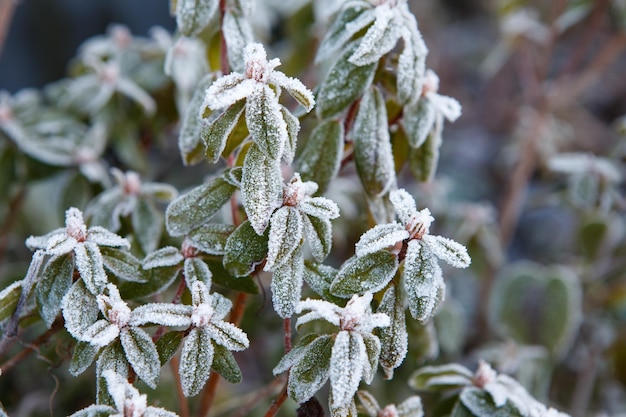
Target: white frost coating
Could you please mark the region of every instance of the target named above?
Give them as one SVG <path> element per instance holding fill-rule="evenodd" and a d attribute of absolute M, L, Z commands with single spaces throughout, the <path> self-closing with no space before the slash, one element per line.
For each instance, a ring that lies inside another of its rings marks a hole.
<path fill-rule="evenodd" d="M 413 215 L 417 212 L 416 205 L 413 197 L 404 189 L 398 189 L 390 192 L 390 199 L 398 217 L 403 224 L 407 224 L 410 220 Z"/>
<path fill-rule="evenodd" d="M 619 169 L 611 160 L 588 153 L 561 153 L 550 158 L 548 162 L 549 169 L 555 172 L 570 174 L 588 174 L 597 175 L 611 182 L 618 182 L 622 180 L 622 175 Z"/>
<path fill-rule="evenodd" d="M 59 234 L 51 237 L 48 241 L 48 243 L 45 249 L 47 255 L 54 256 L 58 256 L 66 254 L 74 250 L 79 243 L 74 237 L 63 234 Z"/>
<path fill-rule="evenodd" d="M 399 417 L 422 417 L 424 413 L 423 412 L 423 408 L 421 398 L 417 396 L 413 396 L 408 398 L 403 402 L 397 406 L 397 412 Z"/>
<path fill-rule="evenodd" d="M 368 361 L 364 342 L 362 336 L 358 333 L 347 331 L 340 331 L 337 335 L 331 352 L 330 381 L 332 393 L 332 399 L 331 406 L 335 408 L 341 407 L 347 405 L 352 399 L 358 388 L 359 383 L 363 374 L 363 364 Z"/>
<path fill-rule="evenodd" d="M 254 80 L 246 80 L 242 74 L 236 73 L 232 73 L 217 79 L 207 90 L 201 112 L 203 114 L 205 106 L 214 111 L 225 108 L 250 95 L 257 84 Z"/>
<path fill-rule="evenodd" d="M 68 209 L 65 214 L 66 232 L 67 235 L 74 238 L 79 242 L 86 240 L 87 236 L 87 228 L 83 219 L 82 212 L 78 209 L 74 207 Z"/>
<path fill-rule="evenodd" d="M 99 294 L 108 281 L 104 269 L 102 257 L 98 246 L 90 242 L 86 242 L 77 245 L 74 249 L 75 259 L 75 265 L 82 279 L 85 283 L 88 289 L 94 294 Z"/>
<path fill-rule="evenodd" d="M 354 64 L 360 66 L 369 64 L 377 61 L 382 56 L 390 51 L 395 46 L 401 35 L 402 29 L 400 22 L 396 21 L 397 12 L 395 7 L 391 8 L 389 4 L 382 4 L 374 9 L 375 21 L 361 40 L 358 47 L 354 53 L 350 56 L 349 61 Z"/>
<path fill-rule="evenodd" d="M 109 295 L 101 294 L 96 297 L 98 306 L 105 317 L 113 324 L 121 328 L 128 326 L 131 316 L 131 311 L 126 302 L 124 302 L 117 288 L 114 284 L 108 284 L 107 288 Z"/>
<path fill-rule="evenodd" d="M 116 409 L 122 416 L 137 417 L 143 416 L 147 408 L 147 395 L 143 395 L 124 378 L 110 369 L 103 372 L 103 376 L 107 383 L 107 389 L 114 402 Z"/>
<path fill-rule="evenodd" d="M 186 327 L 190 325 L 191 321 L 190 317 L 192 312 L 192 307 L 187 305 L 166 303 L 149 303 L 138 307 L 133 310 L 129 323 L 130 326 L 141 326 L 147 324 L 153 324 L 171 327 L 177 327 L 181 326 Z"/>
<path fill-rule="evenodd" d="M 220 321 L 212 321 L 211 324 L 204 327 L 203 328 L 215 342 L 223 346 L 232 351 L 240 351 L 249 348 L 249 342 L 246 333 L 231 323 L 219 320 Z"/>
<path fill-rule="evenodd" d="M 440 259 L 457 268 L 465 268 L 469 266 L 471 262 L 471 259 L 467 251 L 466 247 L 455 241 L 441 236 L 425 235 L 422 239 L 423 242 L 427 244 L 432 253 Z"/>
<path fill-rule="evenodd" d="M 322 319 L 339 327 L 342 308 L 332 303 L 326 301 L 307 298 L 307 299 L 298 303 L 295 312 L 299 314 L 304 310 L 311 310 L 310 312 L 298 318 L 296 325 L 297 328 L 303 324 L 313 320 Z"/>
<path fill-rule="evenodd" d="M 89 228 L 87 240 L 94 243 L 99 246 L 114 247 L 129 249 L 131 245 L 128 240 L 117 235 L 102 227 L 98 226 L 94 226 Z"/>
<path fill-rule="evenodd" d="M 436 111 L 445 117 L 448 121 L 453 122 L 457 120 L 461 115 L 462 109 L 460 103 L 454 98 L 438 94 L 432 93 L 427 93 L 426 97 L 432 104 Z"/>
<path fill-rule="evenodd" d="M 287 90 L 292 97 L 298 101 L 305 109 L 308 113 L 312 110 L 315 104 L 315 100 L 312 92 L 299 80 L 295 78 L 286 76 L 283 72 L 274 71 L 269 74 L 268 80 L 270 84 L 277 85 Z"/>
<path fill-rule="evenodd" d="M 174 266 L 179 264 L 184 261 L 184 256 L 180 252 L 178 248 L 171 246 L 166 246 L 155 251 L 147 255 L 142 262 L 142 267 L 146 270 L 156 268 Z"/>
<path fill-rule="evenodd" d="M 324 219 L 334 219 L 339 217 L 339 208 L 335 202 L 327 198 L 323 197 L 314 197 L 303 200 L 300 205 L 300 209 L 305 213 L 309 215 Z"/>
<path fill-rule="evenodd" d="M 270 219 L 270 230 L 268 244 L 268 250 L 266 263 L 264 267 L 264 271 L 271 271 L 289 261 L 291 255 L 298 247 L 302 238 L 303 226 L 302 215 L 295 209 L 288 206 L 284 206 L 277 210 Z"/>
<path fill-rule="evenodd" d="M 109 344 L 119 337 L 120 333 L 120 329 L 117 325 L 112 324 L 105 320 L 99 320 L 87 328 L 79 338 L 79 340 L 89 343 L 97 347 L 102 347 Z"/>
<path fill-rule="evenodd" d="M 273 308 L 281 318 L 287 318 L 292 316 L 297 305 L 301 298 L 301 290 L 303 282 L 304 265 L 304 261 L 300 247 L 296 246 L 295 250 L 291 253 L 286 262 L 274 269 L 271 285 Z"/>
<path fill-rule="evenodd" d="M 210 305 L 206 304 L 200 304 L 193 307 L 191 318 L 191 325 L 198 327 L 203 327 L 208 325 L 211 321 L 214 311 Z"/>
<path fill-rule="evenodd" d="M 360 257 L 391 247 L 408 238 L 409 234 L 401 224 L 395 222 L 393 223 L 376 225 L 363 234 L 356 245 L 356 255 Z"/>
<path fill-rule="evenodd" d="M 417 240 L 409 241 L 405 260 L 404 281 L 409 302 L 409 308 L 411 313 L 414 318 L 421 321 L 425 321 L 431 317 L 434 312 L 437 301 L 438 281 L 442 281 L 442 272 L 434 257 L 429 251 L 427 247 Z"/>

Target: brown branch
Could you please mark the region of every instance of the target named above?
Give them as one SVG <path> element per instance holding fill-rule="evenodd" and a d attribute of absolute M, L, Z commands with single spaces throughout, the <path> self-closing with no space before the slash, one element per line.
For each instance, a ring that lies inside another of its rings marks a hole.
<path fill-rule="evenodd" d="M 264 415 L 264 417 L 274 417 L 288 397 L 287 390 L 288 384 L 288 380 L 284 385 L 278 397 L 273 401 L 271 405 L 267 411 Z"/>
<path fill-rule="evenodd" d="M 186 398 L 184 395 L 180 378 L 179 373 L 179 358 L 175 356 L 171 358 L 170 363 L 171 370 L 176 384 L 177 391 L 177 395 L 179 403 L 180 417 L 189 417 L 190 413 L 188 403 Z"/>
<path fill-rule="evenodd" d="M 292 343 L 291 320 L 290 318 L 285 318 L 283 321 L 284 338 L 285 354 L 289 353 L 291 351 L 292 347 Z"/>
<path fill-rule="evenodd" d="M 9 201 L 8 211 L 0 228 L 0 266 L 3 263 L 9 240 L 9 236 L 11 229 L 17 224 L 16 220 L 26 196 L 27 191 L 25 185 L 21 183 L 20 187 L 14 197 Z M 10 0 L 0 0 L 5 2 L 12 3 Z M 0 49 L 2 45 L 2 41 L 0 38 Z"/>
<path fill-rule="evenodd" d="M 0 0 L 0 55 L 6 40 L 17 3 L 17 0 Z"/>
<path fill-rule="evenodd" d="M 242 406 L 234 413 L 233 413 L 228 416 L 232 417 L 243 417 L 249 414 L 249 412 L 253 410 L 259 402 L 273 395 L 277 387 L 284 383 L 285 378 L 282 376 L 275 379 L 268 385 L 259 389 L 255 394 L 253 391 L 253 396 Z"/>

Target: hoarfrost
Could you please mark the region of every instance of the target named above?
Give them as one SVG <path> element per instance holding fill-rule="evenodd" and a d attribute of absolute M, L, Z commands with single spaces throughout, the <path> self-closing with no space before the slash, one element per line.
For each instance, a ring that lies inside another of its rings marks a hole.
<path fill-rule="evenodd" d="M 339 208 L 335 202 L 327 198 L 323 197 L 311 197 L 304 200 L 299 206 L 300 210 L 309 215 L 317 217 L 323 219 L 334 219 L 339 217 Z"/>
<path fill-rule="evenodd" d="M 303 228 L 302 216 L 294 207 L 284 206 L 277 210 L 272 216 L 270 220 L 270 228 L 267 259 L 264 268 L 265 271 L 271 271 L 287 262 L 295 249 L 299 247 L 300 242 L 302 238 Z"/>
<path fill-rule="evenodd" d="M 293 314 L 301 296 L 301 289 L 303 281 L 304 265 L 304 260 L 300 248 L 298 246 L 291 255 L 286 262 L 274 269 L 271 285 L 273 306 L 278 315 L 283 318 L 291 317 Z"/>
<path fill-rule="evenodd" d="M 223 346 L 232 351 L 241 351 L 249 347 L 249 341 L 246 334 L 241 329 L 230 323 L 219 320 L 217 321 L 212 321 L 210 325 L 203 327 L 205 330 L 215 342 Z"/>
<path fill-rule="evenodd" d="M 143 416 L 147 408 L 147 396 L 143 395 L 124 378 L 113 371 L 109 369 L 104 371 L 102 375 L 106 380 L 108 392 L 112 398 L 117 409 L 123 415 L 129 415 L 133 417 L 139 416 Z"/>
<path fill-rule="evenodd" d="M 414 199 L 406 190 L 402 189 L 398 189 L 390 192 L 390 200 L 394 207 L 396 214 L 402 223 L 406 224 L 410 221 L 412 217 L 417 211 Z"/>
<path fill-rule="evenodd" d="M 348 60 L 356 65 L 366 65 L 377 61 L 382 56 L 390 51 L 395 46 L 401 35 L 402 27 L 400 23 L 395 21 L 396 17 L 395 8 L 391 8 L 388 4 L 382 4 L 374 9 L 375 22 L 369 29 L 361 40 L 357 49 Z"/>
<path fill-rule="evenodd" d="M 189 334 L 185 339 L 183 345 L 180 358 L 179 374 L 184 395 L 187 397 L 193 396 L 199 393 L 209 376 L 214 357 L 214 348 L 206 331 L 197 328 L 191 330 Z"/>
<path fill-rule="evenodd" d="M 409 302 L 409 308 L 412 315 L 417 320 L 424 321 L 431 317 L 436 306 L 437 298 L 437 293 L 439 286 L 442 281 L 442 272 L 433 255 L 426 246 L 417 240 L 409 241 L 405 260 L 404 273 L 404 282 Z"/>
<path fill-rule="evenodd" d="M 92 294 L 99 294 L 107 283 L 107 277 L 104 268 L 102 256 L 98 246 L 90 242 L 85 242 L 82 244 L 78 244 L 74 249 L 76 267 L 81 277 Z"/>
<path fill-rule="evenodd" d="M 105 320 L 98 320 L 81 334 L 79 340 L 87 342 L 97 347 L 101 347 L 109 345 L 113 341 L 117 339 L 120 334 L 120 328 L 117 326 Z"/>
<path fill-rule="evenodd" d="M 401 224 L 395 222 L 393 223 L 377 225 L 370 229 L 362 235 L 356 245 L 356 255 L 360 257 L 394 246 L 396 243 L 401 242 L 409 237 L 409 234 Z"/>
<path fill-rule="evenodd" d="M 434 255 L 451 265 L 457 268 L 465 268 L 469 266 L 471 262 L 471 259 L 468 254 L 467 250 L 464 246 L 453 240 L 439 236 L 425 235 L 421 240 L 426 243 Z"/>
<path fill-rule="evenodd" d="M 99 246 L 114 247 L 130 249 L 130 244 L 128 240 L 117 235 L 102 227 L 98 226 L 94 226 L 88 229 L 88 236 L 87 240 L 94 243 Z"/>
<path fill-rule="evenodd" d="M 332 396 L 331 407 L 342 407 L 349 403 L 356 392 L 363 373 L 363 364 L 368 360 L 365 347 L 362 336 L 360 334 L 348 331 L 340 331 L 337 335 L 332 350 L 331 358 L 330 377 Z"/>
<path fill-rule="evenodd" d="M 230 73 L 232 74 L 222 76 L 213 82 L 206 92 L 205 99 L 200 111 L 200 117 L 204 113 L 204 109 L 207 107 L 213 111 L 221 109 L 229 106 L 240 100 L 245 98 L 249 95 L 257 83 L 253 80 L 246 80 L 243 74 L 237 73 Z"/>
<path fill-rule="evenodd" d="M 149 269 L 179 265 L 180 263 L 184 261 L 184 256 L 180 252 L 178 248 L 171 246 L 166 246 L 155 251 L 147 255 L 144 259 L 142 263 L 143 268 L 147 270 Z"/>
<path fill-rule="evenodd" d="M 171 327 L 177 327 L 182 326 L 186 327 L 190 325 L 192 320 L 190 318 L 192 311 L 192 307 L 187 305 L 164 303 L 149 303 L 138 307 L 133 310 L 129 322 L 129 326 L 141 326 L 147 324 L 154 324 Z"/>

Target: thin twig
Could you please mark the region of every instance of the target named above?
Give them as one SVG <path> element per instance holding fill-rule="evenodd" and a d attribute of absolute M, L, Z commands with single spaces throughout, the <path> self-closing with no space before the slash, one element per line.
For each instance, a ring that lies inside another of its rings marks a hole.
<path fill-rule="evenodd" d="M 14 13 L 17 2 L 16 0 L 0 0 L 0 55 L 6 40 Z"/>
<path fill-rule="evenodd" d="M 179 373 L 179 358 L 175 356 L 170 359 L 170 366 L 176 385 L 177 391 L 177 395 L 179 403 L 180 417 L 189 417 L 190 413 L 188 403 L 186 398 L 184 395 L 180 378 Z"/>
<path fill-rule="evenodd" d="M 22 183 L 20 187 L 9 203 L 8 211 L 0 228 L 0 266 L 3 263 L 9 240 L 9 236 L 11 229 L 17 224 L 16 219 L 19 214 L 21 205 L 22 205 L 25 199 L 27 191 L 25 185 Z M 0 40 L 0 49 L 1 45 L 2 40 Z M 12 3 L 10 0 L 8 3 Z"/>
<path fill-rule="evenodd" d="M 278 393 L 275 393 L 277 387 L 284 383 L 284 377 L 282 376 L 275 379 L 268 385 L 263 387 L 257 391 L 252 393 L 253 394 L 249 400 L 244 403 L 237 411 L 228 415 L 231 417 L 243 417 L 249 414 L 249 412 L 255 408 L 258 403 L 267 398 Z M 242 401 L 237 401 L 238 404 Z"/>
<path fill-rule="evenodd" d="M 291 323 L 291 319 L 286 317 L 283 321 L 284 339 L 285 355 L 291 351 L 292 347 L 292 340 Z"/>
<path fill-rule="evenodd" d="M 287 391 L 288 383 L 286 381 L 279 395 L 272 403 L 270 407 L 264 415 L 264 417 L 274 417 L 280 408 L 288 397 Z"/>

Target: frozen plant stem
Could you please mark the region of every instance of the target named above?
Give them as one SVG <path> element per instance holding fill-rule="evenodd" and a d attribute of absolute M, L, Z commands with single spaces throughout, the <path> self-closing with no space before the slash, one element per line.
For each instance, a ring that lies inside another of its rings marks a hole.
<path fill-rule="evenodd" d="M 291 351 L 292 345 L 291 323 L 291 319 L 286 317 L 283 321 L 284 339 L 285 355 Z"/>
<path fill-rule="evenodd" d="M 33 351 L 37 350 L 39 346 L 40 346 L 49 341 L 52 335 L 63 329 L 63 320 L 56 320 L 53 324 L 51 328 L 41 335 L 34 340 L 33 342 L 26 344 L 24 348 L 16 355 L 10 359 L 0 366 L 0 375 L 6 374 L 7 372 L 24 359 Z"/>
<path fill-rule="evenodd" d="M 288 396 L 287 392 L 288 382 L 286 381 L 279 395 L 272 403 L 268 411 L 264 415 L 264 417 L 274 417 L 287 398 Z"/>

